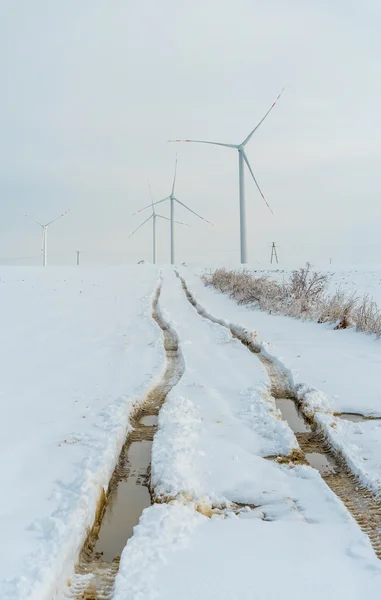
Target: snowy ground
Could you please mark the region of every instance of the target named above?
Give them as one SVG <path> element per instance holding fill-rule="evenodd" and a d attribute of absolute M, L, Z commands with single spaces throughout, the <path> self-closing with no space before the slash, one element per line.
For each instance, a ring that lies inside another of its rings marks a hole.
<path fill-rule="evenodd" d="M 0 567 L 0 597 L 5 600 L 45 600 L 53 597 L 75 562 L 88 526 L 92 524 L 101 487 L 107 485 L 124 440 L 130 409 L 139 400 L 163 366 L 162 333 L 151 318 L 151 298 L 157 281 L 157 270 L 148 267 L 103 269 L 2 269 L 0 275 L 1 318 L 0 329 L 0 411 L 0 453 L 3 495 L 0 504 L 0 528 L 3 540 Z"/>
<path fill-rule="evenodd" d="M 229 501 L 257 503 L 258 497 L 251 495 L 251 487 L 255 482 L 251 481 L 250 472 L 256 467 L 257 457 L 286 454 L 298 447 L 295 437 L 285 422 L 280 420 L 274 401 L 268 393 L 268 381 L 260 361 L 254 360 L 250 352 L 224 328 L 200 318 L 186 298 L 179 279 L 169 271 L 165 276 L 160 299 L 161 313 L 178 335 L 185 364 L 185 374 L 169 395 L 159 417 L 159 431 L 154 440 L 152 455 L 152 482 L 156 495 L 166 497 L 176 496 L 181 493 L 194 500 L 223 505 Z"/>
<path fill-rule="evenodd" d="M 280 600 L 339 600 L 378 600 L 381 581 L 381 571 L 377 560 L 372 556 L 363 538 L 351 523 L 343 523 L 339 517 L 335 523 L 300 523 L 283 520 L 263 521 L 250 514 L 224 518 L 214 517 L 210 519 L 195 511 L 192 505 L 157 505 L 145 510 L 133 537 L 129 541 L 123 555 L 117 582 L 114 600 Z"/>
<path fill-rule="evenodd" d="M 306 409 L 319 415 L 321 425 L 335 447 L 340 450 L 349 458 L 354 470 L 367 486 L 381 493 L 381 422 L 343 423 L 333 417 L 333 412 L 350 412 L 381 417 L 381 388 L 380 384 L 381 362 L 381 340 L 349 330 L 334 330 L 327 324 L 319 324 L 270 314 L 238 305 L 227 296 L 204 286 L 200 279 L 189 269 L 183 269 L 182 273 L 195 296 L 204 307 L 215 316 L 243 326 L 248 330 L 257 334 L 257 339 L 262 341 L 268 352 L 278 358 L 291 373 Z"/>
<path fill-rule="evenodd" d="M 276 463 L 265 456 L 289 454 L 298 447 L 295 436 L 280 416 L 270 395 L 268 378 L 259 360 L 223 327 L 200 317 L 185 297 L 180 281 L 169 268 L 164 271 L 159 310 L 177 334 L 185 370 L 181 381 L 172 389 L 162 409 L 152 451 L 152 486 L 159 503 L 145 510 L 122 555 L 113 600 L 232 600 L 296 600 L 379 599 L 381 568 L 368 539 L 314 468 Z M 163 371 L 165 361 L 161 331 L 151 317 L 151 301 L 158 282 L 157 269 L 145 266 L 108 269 L 4 269 L 0 272 L 1 338 L 0 452 L 4 490 L 0 504 L 0 524 L 4 539 L 0 575 L 0 597 L 9 600 L 59 600 L 95 511 L 100 491 L 107 485 L 125 436 L 129 413 Z M 342 424 L 332 411 L 354 409 L 358 412 L 381 414 L 381 401 L 376 379 L 380 369 L 380 344 L 361 334 L 331 331 L 326 327 L 243 309 L 224 296 L 204 287 L 190 269 L 181 270 L 194 294 L 211 313 L 257 331 L 271 353 L 277 355 L 292 372 L 305 401 L 331 434 L 332 442 L 346 451 L 348 460 L 366 481 L 361 459 L 367 457 L 367 481 L 378 487 L 380 438 L 376 422 Z"/>
<path fill-rule="evenodd" d="M 278 420 L 273 403 L 266 389 L 268 383 L 259 361 L 225 329 L 200 317 L 186 299 L 179 280 L 166 272 L 160 300 L 161 312 L 178 335 L 186 370 L 180 382 L 171 392 L 159 416 L 159 430 L 155 437 L 152 452 L 152 485 L 160 499 L 176 498 L 169 504 L 161 504 L 145 510 L 140 522 L 122 555 L 114 600 L 158 599 L 173 600 L 249 599 L 274 600 L 280 598 L 301 600 L 307 596 L 314 600 L 318 598 L 356 600 L 378 598 L 381 581 L 381 568 L 365 536 L 315 470 L 309 467 L 281 465 L 263 457 L 267 455 L 287 453 L 295 447 L 296 441 L 287 424 Z M 251 509 L 233 512 L 231 502 L 251 505 Z M 210 509 L 224 506 L 228 509 L 214 515 Z"/>

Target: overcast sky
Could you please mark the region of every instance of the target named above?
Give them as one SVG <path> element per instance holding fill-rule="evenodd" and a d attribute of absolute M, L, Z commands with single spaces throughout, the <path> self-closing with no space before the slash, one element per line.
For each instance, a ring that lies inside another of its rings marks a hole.
<path fill-rule="evenodd" d="M 281 263 L 310 260 L 316 263 L 379 263 L 381 255 L 380 223 L 381 105 L 381 5 L 379 0 L 262 0 L 195 0 L 183 2 L 176 0 L 1 0 L 0 5 L 0 210 L 0 263 L 38 265 L 41 237 L 39 227 L 23 215 L 45 223 L 69 208 L 72 212 L 49 229 L 49 258 L 51 265 L 74 262 L 76 249 L 82 250 L 83 264 L 151 261 L 151 227 L 149 223 L 130 239 L 126 238 L 146 214 L 130 218 L 131 213 L 150 202 L 147 178 L 157 200 L 170 194 L 176 149 L 179 157 L 176 196 L 216 225 L 212 228 L 179 206 L 176 217 L 192 226 L 176 228 L 177 261 L 239 261 L 238 164 L 236 150 L 203 145 L 165 143 L 170 138 L 208 139 L 239 144 L 265 113 L 283 87 L 288 86 L 277 105 L 249 143 L 247 153 L 259 183 L 275 213 L 271 215 L 246 171 L 246 192 L 249 260 L 267 265 L 273 240 L 278 244 Z M 169 261 L 169 226 L 166 221 L 158 222 L 159 262 Z M 160 205 L 161 214 L 168 215 L 167 203 Z"/>

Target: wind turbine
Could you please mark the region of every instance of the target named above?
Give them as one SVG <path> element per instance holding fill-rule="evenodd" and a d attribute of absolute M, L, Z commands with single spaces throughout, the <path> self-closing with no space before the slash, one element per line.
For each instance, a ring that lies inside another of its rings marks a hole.
<path fill-rule="evenodd" d="M 48 227 L 52 224 L 60 219 L 70 212 L 70 208 L 69 210 L 63 213 L 59 216 L 46 224 L 42 224 L 34 219 L 33 221 L 42 228 L 42 250 L 41 248 L 43 267 L 47 266 L 47 241 Z"/>
<path fill-rule="evenodd" d="M 176 156 L 174 177 L 171 194 L 163 199 L 152 203 L 152 204 L 145 207 L 134 213 L 134 215 L 152 206 L 153 210 L 154 205 L 158 204 L 167 200 L 170 200 L 170 256 L 171 264 L 174 264 L 175 260 L 174 233 L 174 224 L 178 222 L 174 220 L 174 207 L 175 201 L 202 220 L 212 225 L 209 221 L 191 209 L 186 205 L 174 196 L 175 185 L 177 170 L 177 165 L 178 161 Z M 141 224 L 141 226 L 146 222 L 153 216 L 151 215 L 148 219 Z"/>
<path fill-rule="evenodd" d="M 284 87 L 273 104 L 264 116 L 246 138 L 239 144 L 231 144 L 200 140 L 169 140 L 169 142 L 185 142 L 211 144 L 235 149 L 238 151 L 239 163 L 239 191 L 240 213 L 240 256 L 242 264 L 247 262 L 247 247 L 246 224 L 245 201 L 244 167 L 245 162 L 262 198 L 271 212 L 273 212 L 259 186 L 251 167 L 247 156 L 245 152 L 245 148 L 250 139 L 272 110 L 282 94 L 284 90 Z"/>
<path fill-rule="evenodd" d="M 130 215 L 133 216 L 149 207 L 152 207 L 152 212 L 148 218 L 144 221 L 129 235 L 127 239 L 133 236 L 136 231 L 137 231 L 151 219 L 153 223 L 152 242 L 153 264 L 156 264 L 156 256 L 157 252 L 156 239 L 156 219 L 159 218 L 170 221 L 170 219 L 161 215 L 157 214 L 155 210 L 155 204 L 153 201 L 152 193 L 150 185 L 148 183 L 151 199 L 151 204 Z M 187 224 L 179 221 L 175 221 L 176 223 L 188 226 Z"/>

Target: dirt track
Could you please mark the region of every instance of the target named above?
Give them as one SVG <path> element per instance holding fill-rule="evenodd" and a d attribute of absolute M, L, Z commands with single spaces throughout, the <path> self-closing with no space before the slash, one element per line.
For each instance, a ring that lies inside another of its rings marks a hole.
<path fill-rule="evenodd" d="M 152 307 L 152 316 L 163 331 L 166 360 L 165 371 L 159 382 L 152 387 L 130 418 L 131 429 L 128 433 L 106 493 L 101 495 L 95 522 L 85 541 L 75 572 L 73 581 L 68 582 L 67 598 L 79 600 L 109 600 L 112 596 L 115 577 L 118 570 L 121 550 L 132 533 L 132 527 L 138 523 L 140 514 L 147 504 L 145 498 L 149 493 L 150 471 L 150 455 L 152 442 L 157 426 L 155 422 L 168 393 L 181 377 L 184 368 L 176 334 L 162 318 L 159 308 L 160 286 L 155 296 Z M 137 451 L 136 446 L 142 443 L 149 443 L 148 454 Z M 122 486 L 129 486 L 124 495 L 118 494 Z M 142 460 L 142 454 L 146 455 L 147 461 Z M 122 548 L 117 542 L 123 539 Z M 151 504 L 151 497 L 147 503 Z M 118 503 L 125 503 L 118 507 Z"/>
<path fill-rule="evenodd" d="M 298 402 L 296 392 L 286 369 L 279 360 L 267 353 L 255 339 L 254 335 L 249 336 L 247 332 L 238 326 L 232 325 L 207 313 L 197 302 L 187 287 L 185 280 L 178 275 L 181 280 L 184 291 L 188 300 L 197 311 L 200 316 L 229 329 L 234 337 L 240 340 L 262 363 L 269 377 L 271 384 L 271 393 L 275 400 L 292 400 L 300 417 L 305 422 L 306 432 L 295 431 L 295 424 L 294 419 L 285 419 L 294 431 L 301 450 L 300 454 L 294 452 L 291 457 L 271 457 L 272 460 L 277 460 L 283 463 L 287 461 L 308 464 L 320 471 L 323 479 L 330 488 L 343 503 L 364 532 L 368 535 L 377 556 L 381 559 L 381 500 L 361 484 L 350 470 L 343 457 L 333 449 L 316 422 L 304 413 L 302 405 Z"/>

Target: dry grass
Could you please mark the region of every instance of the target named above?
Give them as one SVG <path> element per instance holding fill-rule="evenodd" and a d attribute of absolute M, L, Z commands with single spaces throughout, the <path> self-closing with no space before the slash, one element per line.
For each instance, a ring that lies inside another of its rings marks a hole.
<path fill-rule="evenodd" d="M 227 294 L 240 304 L 253 305 L 267 312 L 281 314 L 297 318 L 316 320 L 320 323 L 335 323 L 335 329 L 357 328 L 356 330 L 381 337 L 381 310 L 372 298 L 365 296 L 361 299 L 354 293 L 350 293 L 339 289 L 331 296 L 327 292 L 331 275 L 312 270 L 311 266 L 308 262 L 304 267 L 298 270 L 292 271 L 288 281 L 279 283 L 264 275 L 256 276 L 248 270 L 239 270 L 235 271 L 222 268 L 204 273 L 202 277 L 205 284 Z"/>
<path fill-rule="evenodd" d="M 357 308 L 355 313 L 356 317 L 356 330 L 374 334 L 379 338 L 381 337 L 381 311 L 375 301 L 367 295 L 365 295 L 361 303 Z"/>

